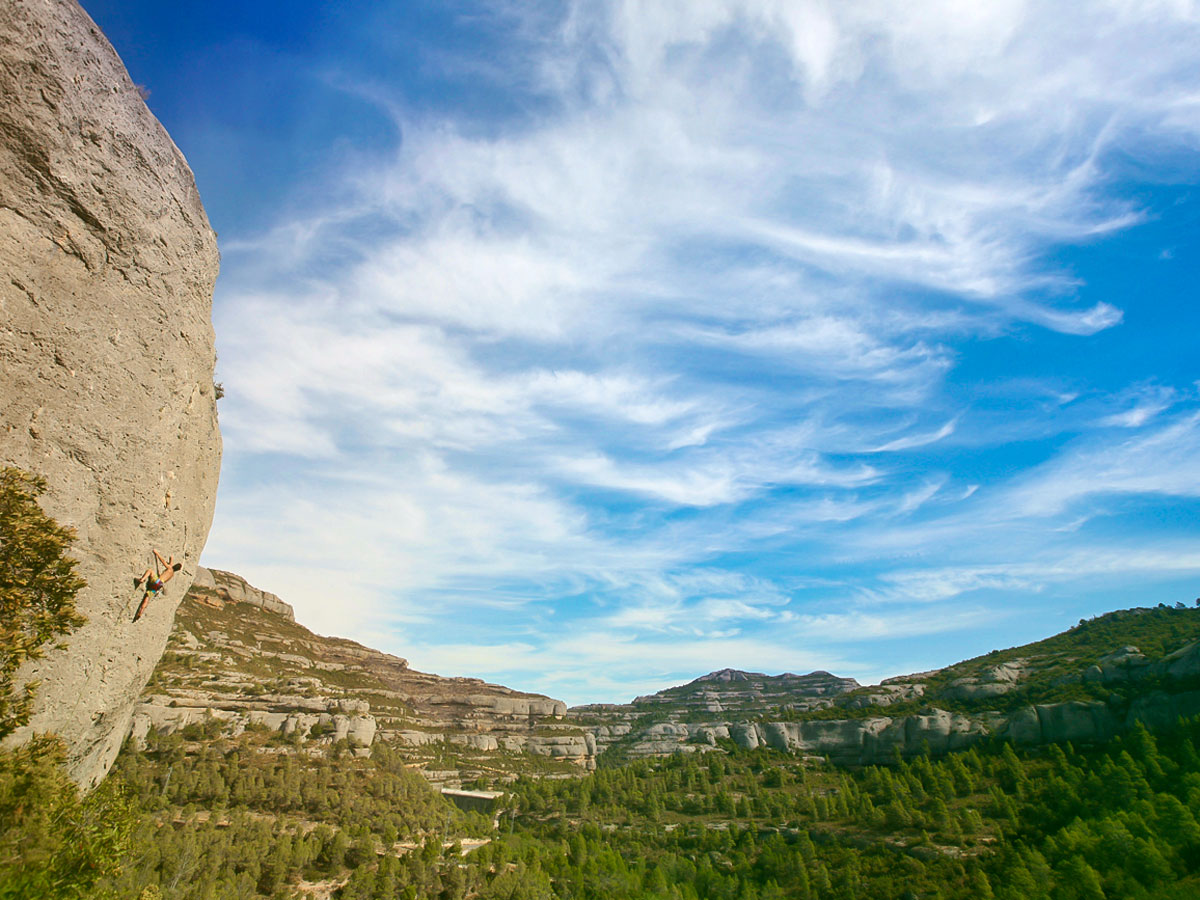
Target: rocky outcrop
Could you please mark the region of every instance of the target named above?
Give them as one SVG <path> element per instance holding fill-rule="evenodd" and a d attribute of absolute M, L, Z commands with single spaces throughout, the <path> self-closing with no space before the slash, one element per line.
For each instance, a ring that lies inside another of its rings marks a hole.
<path fill-rule="evenodd" d="M 1160 675 L 1164 674 L 1179 680 L 1196 677 L 1200 677 L 1200 642 L 1193 642 L 1170 654 L 1160 661 L 1155 668 L 1154 673 Z"/>
<path fill-rule="evenodd" d="M 762 719 L 776 713 L 810 712 L 831 707 L 836 699 L 861 687 L 857 681 L 818 671 L 802 675 L 788 673 L 769 675 L 726 668 L 704 675 L 688 683 L 634 699 L 631 704 L 593 704 L 570 708 L 567 719 L 588 730 L 600 754 L 617 744 L 632 756 L 660 755 L 664 753 L 710 749 L 718 740 L 727 739 L 746 719 Z M 669 721 L 659 721 L 665 713 Z"/>
<path fill-rule="evenodd" d="M 925 684 L 918 682 L 914 683 L 900 682 L 889 683 L 885 681 L 879 685 L 873 686 L 866 690 L 857 693 L 852 698 L 848 698 L 844 705 L 848 709 L 858 709 L 872 707 L 884 707 L 922 698 L 925 693 Z"/>
<path fill-rule="evenodd" d="M 822 670 L 802 675 L 786 673 L 775 676 L 726 668 L 699 677 L 684 685 L 663 690 L 654 694 L 635 698 L 633 705 L 684 704 L 703 705 L 714 700 L 729 706 L 744 702 L 752 704 L 805 704 L 819 698 L 834 697 L 861 686 L 854 679 L 838 677 Z"/>
<path fill-rule="evenodd" d="M 1121 727 L 1121 717 L 1116 716 L 1105 703 L 1086 701 L 1070 701 L 1061 703 L 1025 707 L 998 722 L 996 732 L 1018 744 L 1037 744 L 1062 741 L 1089 742 L 1105 740 L 1113 736 Z"/>
<path fill-rule="evenodd" d="M 198 567 L 192 585 L 193 599 L 214 603 L 244 603 L 261 608 L 294 621 L 294 609 L 283 601 L 275 594 L 261 590 L 251 585 L 240 576 L 220 570 L 210 570 L 204 567 Z"/>
<path fill-rule="evenodd" d="M 775 676 L 726 668 L 700 677 L 686 684 L 636 698 L 626 707 L 608 704 L 578 708 L 582 710 L 617 712 L 636 714 L 659 708 L 667 708 L 677 713 L 682 710 L 690 710 L 700 713 L 736 713 L 740 711 L 761 712 L 771 709 L 806 710 L 826 708 L 833 703 L 832 699 L 861 686 L 854 679 L 840 678 L 822 670 L 803 675 L 788 673 Z"/>
<path fill-rule="evenodd" d="M 986 668 L 977 675 L 970 675 L 955 679 L 939 695 L 948 700 L 968 700 L 997 697 L 1010 692 L 1017 687 L 1025 673 L 1025 660 L 1013 660 Z"/>
<path fill-rule="evenodd" d="M 136 745 L 143 746 L 151 730 L 167 735 L 183 731 L 190 726 L 204 726 L 215 721 L 222 732 L 235 736 L 245 732 L 247 728 L 256 727 L 278 732 L 287 737 L 295 736 L 299 741 L 324 739 L 326 744 L 344 740 L 354 749 L 367 749 L 373 744 L 377 730 L 377 721 L 362 708 L 356 716 L 330 712 L 306 713 L 289 710 L 275 710 L 265 703 L 251 703 L 232 708 L 225 704 L 180 705 L 174 700 L 151 697 L 140 704 L 133 718 L 130 734 Z"/>
<path fill-rule="evenodd" d="M 43 475 L 50 484 L 42 505 L 56 520 L 79 531 L 73 553 L 88 584 L 76 604 L 89 621 L 68 638 L 69 650 L 49 649 L 44 659 L 22 669 L 19 680 L 40 680 L 33 722 L 10 739 L 19 742 L 35 732 L 57 731 L 68 744 L 71 775 L 84 786 L 105 774 L 129 728 L 135 703 L 163 651 L 176 606 L 190 583 L 211 522 L 221 455 L 213 379 L 214 345 L 209 308 L 218 265 L 217 247 L 186 161 L 144 103 L 112 47 L 74 0 L 10 0 L 0 5 L 0 259 L 0 370 L 0 461 Z M 139 623 L 131 622 L 138 598 L 132 579 L 151 563 L 152 546 L 183 560 L 183 570 Z"/>
<path fill-rule="evenodd" d="M 1156 692 L 1136 699 L 1125 714 L 1116 711 L 1104 702 L 1072 701 L 1024 707 L 1006 715 L 991 713 L 970 716 L 932 707 L 917 715 L 896 717 L 874 716 L 850 719 L 820 719 L 797 722 L 748 722 L 728 724 L 661 722 L 633 731 L 627 725 L 619 735 L 596 734 L 597 741 L 605 746 L 622 737 L 636 736 L 625 748 L 628 756 L 641 757 L 710 750 L 724 738 L 746 749 L 765 747 L 801 755 L 821 757 L 840 764 L 859 765 L 892 761 L 897 754 L 909 758 L 927 751 L 938 755 L 962 749 L 994 736 L 1025 746 L 1067 741 L 1086 743 L 1105 741 L 1139 721 L 1153 728 L 1165 728 L 1184 716 L 1200 715 L 1200 691 L 1176 693 Z"/>

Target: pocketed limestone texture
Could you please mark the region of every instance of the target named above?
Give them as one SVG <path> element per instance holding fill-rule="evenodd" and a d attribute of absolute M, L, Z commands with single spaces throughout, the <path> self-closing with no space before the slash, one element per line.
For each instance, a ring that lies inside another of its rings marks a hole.
<path fill-rule="evenodd" d="M 35 732 L 58 732 L 69 745 L 70 771 L 80 784 L 91 785 L 106 772 L 130 726 L 133 707 L 162 653 L 176 606 L 190 584 L 211 523 L 221 455 L 213 382 L 214 338 L 210 318 L 212 291 L 218 268 L 216 242 L 184 156 L 149 110 L 111 45 L 74 0 L 8 0 L 0 5 L 0 356 L 0 464 L 18 466 L 46 477 L 50 487 L 42 506 L 60 523 L 78 529 L 72 552 L 87 583 L 76 604 L 89 621 L 67 638 L 68 649 L 52 649 L 20 673 L 21 682 L 40 679 L 33 722 L 9 740 L 19 743 Z M 151 563 L 152 546 L 183 561 L 183 569 L 137 624 L 131 620 L 139 598 L 132 579 Z"/>

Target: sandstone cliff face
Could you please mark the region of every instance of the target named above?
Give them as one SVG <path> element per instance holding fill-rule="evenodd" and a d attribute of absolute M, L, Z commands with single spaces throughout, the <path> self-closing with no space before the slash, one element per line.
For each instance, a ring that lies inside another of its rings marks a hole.
<path fill-rule="evenodd" d="M 191 580 L 211 522 L 221 453 L 213 385 L 214 346 L 209 307 L 218 266 L 216 243 L 185 160 L 146 106 L 112 47 L 74 0 L 8 0 L 0 6 L 0 407 L 0 464 L 14 464 L 48 478 L 44 507 L 59 522 L 79 530 L 73 553 L 88 584 L 76 604 L 89 622 L 68 638 L 69 650 L 54 650 L 19 674 L 22 680 L 41 679 L 33 723 L 11 739 L 20 742 L 33 732 L 57 731 L 69 744 L 71 773 L 80 784 L 92 784 L 107 771 L 129 727 L 135 702 L 162 653 L 176 607 Z M 151 563 L 151 546 L 182 560 L 185 568 L 138 624 L 131 621 L 138 597 L 132 579 Z"/>

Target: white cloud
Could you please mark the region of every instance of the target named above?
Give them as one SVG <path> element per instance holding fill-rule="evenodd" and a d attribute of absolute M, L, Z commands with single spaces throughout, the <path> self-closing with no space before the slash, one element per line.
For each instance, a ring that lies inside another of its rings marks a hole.
<path fill-rule="evenodd" d="M 875 448 L 872 452 L 892 452 L 923 447 L 937 442 L 953 434 L 957 424 L 957 420 L 950 420 L 933 432 L 921 434 L 911 434 L 895 439 Z"/>
<path fill-rule="evenodd" d="M 1084 445 L 1031 472 L 1012 492 L 1007 501 L 1012 515 L 1045 516 L 1060 513 L 1084 498 L 1112 494 L 1155 494 L 1182 497 L 1200 497 L 1200 414 L 1191 414 L 1177 419 L 1152 432 L 1137 435 L 1113 444 Z"/>
<path fill-rule="evenodd" d="M 1099 424 L 1125 428 L 1140 428 L 1171 407 L 1178 399 L 1173 389 L 1157 385 L 1139 385 L 1114 400 L 1124 408 L 1102 418 Z"/>
<path fill-rule="evenodd" d="M 390 632 L 399 644 L 474 627 L 476 640 L 426 648 L 430 666 L 493 674 L 542 664 L 553 683 L 578 686 L 580 672 L 618 664 L 614 678 L 644 685 L 647 658 L 663 673 L 730 666 L 878 670 L 813 642 L 941 633 L 988 622 L 989 611 L 938 605 L 971 590 L 1036 590 L 1043 576 L 1014 564 L 1065 519 L 1086 524 L 1105 495 L 1198 496 L 1200 425 L 1171 390 L 1142 387 L 1105 399 L 1073 373 L 1060 383 L 1015 372 L 1006 385 L 946 390 L 973 342 L 1047 330 L 1067 341 L 1122 326 L 1125 314 L 1052 259 L 1056 246 L 1102 240 L 1144 220 L 1143 210 L 1113 190 L 1112 160 L 1168 140 L 1200 146 L 1193 68 L 1200 29 L 1194 4 L 869 2 L 625 2 L 493 9 L 520 70 L 472 63 L 473 78 L 494 79 L 523 112 L 510 122 L 412 116 L 384 86 L 353 88 L 401 119 L 402 146 L 313 193 L 339 199 L 223 248 L 228 264 L 217 296 L 227 467 L 209 558 L 287 596 L 318 629 Z M 1041 458 L 1010 472 L 988 459 L 963 472 L 914 470 L 910 457 L 984 451 L 1066 435 Z M 547 597 L 577 626 L 560 638 L 530 633 Z M 764 567 L 757 581 L 683 581 L 682 572 L 751 566 Z M 836 602 L 842 611 L 805 614 L 811 604 Z M 928 603 L 884 613 L 868 605 Z M 461 614 L 447 623 L 439 602 Z"/>

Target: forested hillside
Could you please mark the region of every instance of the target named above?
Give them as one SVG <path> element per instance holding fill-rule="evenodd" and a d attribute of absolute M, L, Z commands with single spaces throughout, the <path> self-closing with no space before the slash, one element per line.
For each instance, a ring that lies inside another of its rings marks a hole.
<path fill-rule="evenodd" d="M 1141 727 L 1096 748 L 1055 745 L 1027 753 L 999 743 L 934 760 L 925 757 L 850 771 L 769 751 L 723 747 L 720 752 L 645 760 L 571 780 L 520 780 L 512 786 L 498 824 L 451 809 L 380 744 L 368 760 L 355 760 L 340 746 L 320 755 L 288 755 L 262 734 L 233 741 L 192 733 L 189 747 L 177 736 L 123 756 L 111 780 L 142 814 L 120 874 L 105 881 L 111 896 L 185 898 L 285 897 L 398 898 L 664 898 L 989 898 L 1061 900 L 1200 897 L 1200 828 L 1193 811 L 1200 806 L 1200 720 L 1189 720 L 1156 735 Z M 190 750 L 194 764 L 180 765 Z"/>

